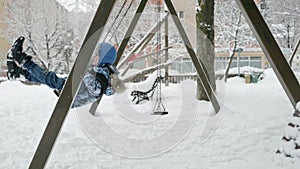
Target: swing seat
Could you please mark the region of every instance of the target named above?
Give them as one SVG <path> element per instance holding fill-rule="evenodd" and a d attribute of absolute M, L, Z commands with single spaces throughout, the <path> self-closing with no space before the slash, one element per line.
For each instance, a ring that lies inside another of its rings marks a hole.
<path fill-rule="evenodd" d="M 169 113 L 166 111 L 155 111 L 151 114 L 154 115 L 167 115 Z"/>
<path fill-rule="evenodd" d="M 137 90 L 132 91 L 130 95 L 134 97 L 133 98 L 132 102 L 135 102 L 133 101 L 138 100 L 134 103 L 136 104 L 139 104 L 140 102 L 146 100 L 148 101 L 153 98 L 154 92 L 157 86 L 159 81 L 163 79 L 163 77 L 157 77 L 152 86 L 149 90 L 145 92 Z"/>

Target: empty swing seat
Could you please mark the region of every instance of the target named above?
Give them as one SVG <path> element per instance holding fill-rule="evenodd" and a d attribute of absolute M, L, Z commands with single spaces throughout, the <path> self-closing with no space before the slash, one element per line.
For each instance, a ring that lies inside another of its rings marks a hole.
<path fill-rule="evenodd" d="M 138 104 L 142 101 L 146 100 L 150 101 L 149 100 L 153 98 L 154 92 L 158 84 L 159 80 L 163 79 L 163 77 L 157 77 L 152 86 L 149 90 L 144 92 L 144 91 L 135 90 L 131 92 L 131 96 L 133 96 L 133 100 L 132 100 L 133 102 L 136 101 L 135 103 Z"/>

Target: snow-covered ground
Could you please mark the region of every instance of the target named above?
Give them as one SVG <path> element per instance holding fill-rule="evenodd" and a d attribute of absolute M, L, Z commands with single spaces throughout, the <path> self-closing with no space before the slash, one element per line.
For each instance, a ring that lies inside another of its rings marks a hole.
<path fill-rule="evenodd" d="M 83 111 L 89 108 L 89 105 L 79 109 L 74 109 L 70 111 L 48 162 L 47 168 L 61 169 L 80 169 L 84 168 L 93 169 L 103 168 L 118 169 L 138 169 L 145 168 L 165 169 L 169 168 L 176 169 L 237 169 L 263 169 L 267 168 L 278 169 L 288 169 L 299 168 L 300 160 L 287 158 L 275 154 L 275 151 L 283 145 L 281 139 L 293 112 L 293 108 L 271 69 L 264 71 L 264 79 L 255 84 L 245 84 L 244 79 L 236 77 L 231 79 L 221 88 L 226 95 L 221 112 L 215 116 L 208 114 L 211 110 L 209 102 L 195 102 L 195 82 L 185 81 L 181 85 L 173 84 L 167 88 L 163 87 L 163 100 L 169 112 L 167 116 L 150 116 L 153 102 L 146 102 L 137 106 L 130 102 L 129 92 L 133 89 L 146 88 L 147 84 L 129 84 L 127 93 L 120 94 L 113 97 L 104 97 L 95 117 Z M 0 169 L 14 169 L 27 168 L 49 119 L 57 99 L 52 90 L 45 86 L 27 86 L 20 83 L 7 81 L 0 84 L 0 122 L 1 126 L 0 135 Z M 118 137 L 111 133 L 118 133 Z"/>

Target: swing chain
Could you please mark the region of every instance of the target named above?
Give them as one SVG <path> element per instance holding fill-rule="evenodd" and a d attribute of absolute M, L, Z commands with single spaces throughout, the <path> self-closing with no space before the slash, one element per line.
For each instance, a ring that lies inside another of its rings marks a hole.
<path fill-rule="evenodd" d="M 121 18 L 121 19 L 118 24 L 114 30 L 115 31 L 111 34 L 114 35 L 115 35 L 121 25 L 121 24 L 126 16 L 134 1 L 135 0 L 131 0 L 131 1 L 125 12 Z M 112 40 L 113 36 L 111 36 L 109 40 L 110 42 Z"/>
<path fill-rule="evenodd" d="M 121 6 L 121 7 L 113 21 L 109 29 L 108 30 L 108 31 L 105 36 L 103 41 L 107 41 L 106 40 L 110 33 L 114 25 L 117 21 L 121 14 L 128 0 L 124 0 L 122 5 Z"/>
<path fill-rule="evenodd" d="M 161 59 L 160 54 L 161 53 L 157 52 L 157 65 L 158 63 L 157 70 L 157 78 L 159 78 L 157 88 L 156 94 L 157 93 L 156 99 L 153 111 L 154 116 L 155 115 L 164 115 L 168 114 L 164 105 L 162 102 L 162 94 L 161 89 L 162 91 L 161 85 L 162 87 L 161 69 Z M 157 39 L 156 50 L 158 50 L 160 49 L 161 41 L 161 29 L 159 26 L 157 29 Z M 160 22 L 161 18 L 160 19 L 161 11 L 161 7 L 159 3 L 158 3 L 156 7 L 157 17 L 157 22 Z"/>

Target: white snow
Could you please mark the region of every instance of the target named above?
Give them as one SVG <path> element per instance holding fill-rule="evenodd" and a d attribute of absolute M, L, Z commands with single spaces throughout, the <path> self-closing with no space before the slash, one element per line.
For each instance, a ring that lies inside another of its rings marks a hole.
<path fill-rule="evenodd" d="M 156 71 L 152 73 L 147 77 L 148 78 L 144 81 L 139 83 L 135 83 L 132 85 L 132 89 L 135 90 L 143 91 L 145 92 L 149 90 L 153 85 L 153 84 L 157 78 L 157 71 Z M 162 77 L 164 74 L 165 73 L 161 73 Z"/>
<path fill-rule="evenodd" d="M 298 124 L 299 126 L 300 122 L 300 118 L 292 117 L 291 117 L 289 121 L 294 124 Z"/>
<path fill-rule="evenodd" d="M 285 131 L 285 136 L 288 138 L 296 138 L 299 134 L 299 132 L 297 128 L 287 127 L 287 129 Z"/>
<path fill-rule="evenodd" d="M 251 73 L 255 72 L 256 73 L 261 73 L 265 70 L 257 68 L 248 66 L 242 66 L 244 67 L 240 67 L 240 74 Z M 231 74 L 238 74 L 238 68 L 230 68 L 228 73 Z M 221 74 L 224 74 L 225 71 L 224 70 L 220 70 L 215 73 Z"/>
<path fill-rule="evenodd" d="M 169 112 L 168 116 L 150 116 L 154 101 L 144 102 L 140 105 L 135 105 L 130 101 L 129 92 L 134 89 L 134 84 L 127 84 L 128 89 L 125 93 L 111 97 L 104 97 L 97 112 L 97 118 L 81 111 L 90 106 L 85 106 L 81 109 L 72 109 L 69 113 L 47 164 L 47 168 L 63 169 L 67 168 L 78 169 L 86 168 L 90 169 L 107 168 L 137 169 L 146 168 L 164 169 L 168 168 L 177 169 L 198 169 L 202 168 L 211 169 L 263 169 L 267 168 L 278 169 L 295 169 L 300 167 L 300 160 L 295 158 L 290 159 L 275 154 L 276 150 L 283 148 L 288 152 L 291 145 L 286 145 L 281 139 L 294 110 L 273 71 L 269 69 L 264 72 L 264 79 L 255 84 L 245 84 L 244 79 L 237 77 L 228 79 L 228 83 L 223 87 L 226 92 L 226 98 L 220 114 L 213 116 L 208 116 L 208 112 L 212 111 L 209 102 L 195 101 L 195 81 L 186 81 L 181 84 L 171 84 L 169 88 L 162 87 L 163 100 Z M 12 169 L 27 168 L 53 110 L 57 99 L 54 93 L 46 86 L 27 86 L 19 82 L 6 81 L 0 84 L 0 122 L 1 126 L 0 133 L 0 169 Z M 134 156 L 136 154 L 149 155 L 156 152 L 157 155 L 150 158 L 142 158 L 138 159 L 122 157 L 118 155 Z M 135 143 L 118 140 L 112 132 L 118 133 L 125 139 L 137 139 Z M 144 139 L 141 144 L 153 139 L 153 144 L 144 144 L 149 146 L 136 149 L 140 145 L 138 141 Z M 181 133 L 185 134 L 183 138 L 173 146 L 169 147 Z M 168 132 L 171 134 L 158 142 L 159 138 Z M 94 144 L 101 138 L 105 139 L 103 144 Z M 161 152 L 157 149 L 164 146 L 169 150 Z M 299 156 L 299 152 L 293 150 L 293 154 Z M 138 116 L 143 118 L 132 120 Z M 177 124 L 180 126 L 173 131 Z M 135 110 L 135 114 L 129 114 Z"/>

